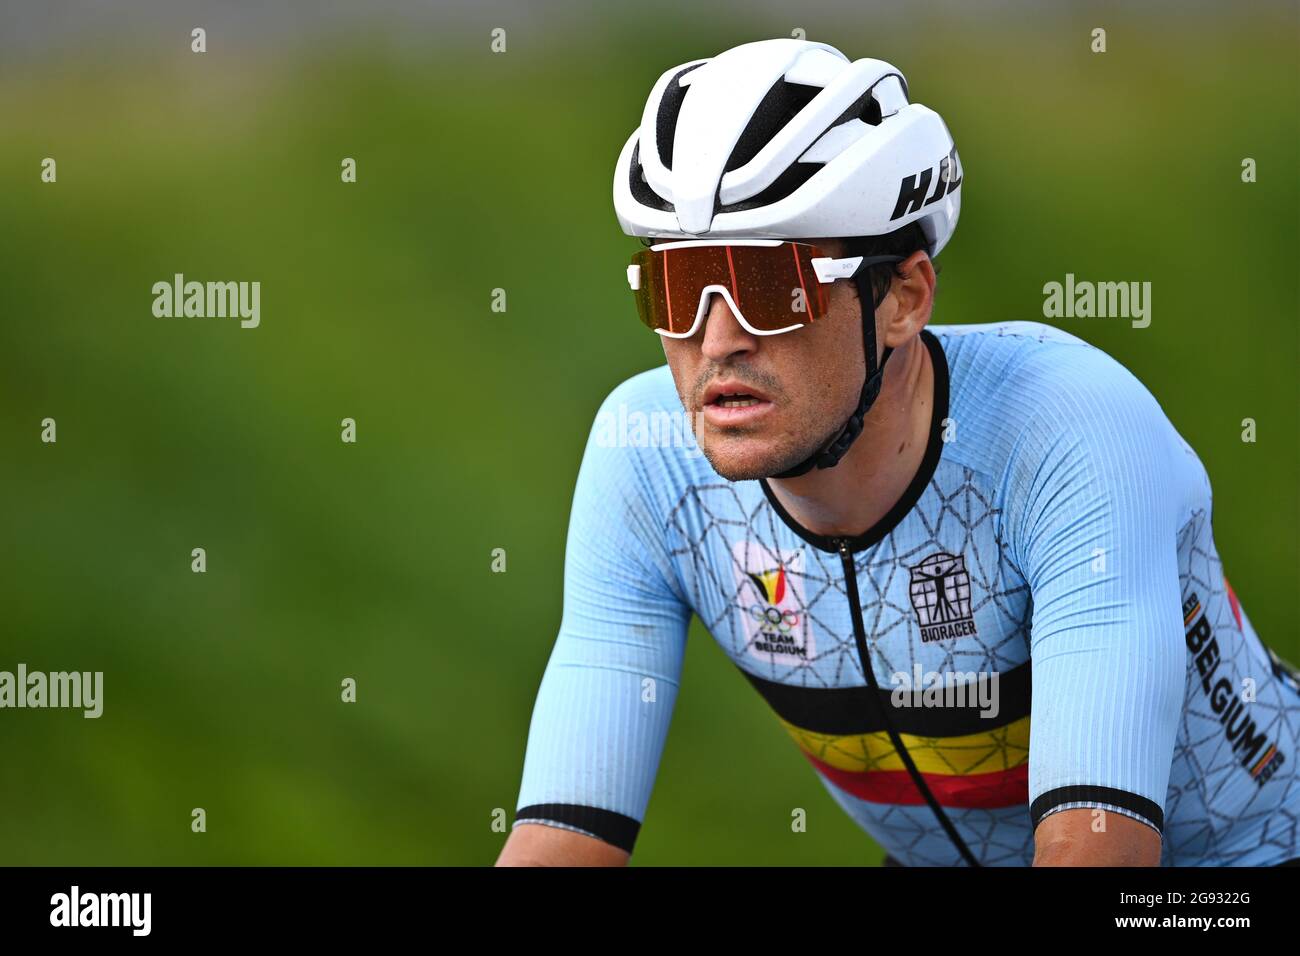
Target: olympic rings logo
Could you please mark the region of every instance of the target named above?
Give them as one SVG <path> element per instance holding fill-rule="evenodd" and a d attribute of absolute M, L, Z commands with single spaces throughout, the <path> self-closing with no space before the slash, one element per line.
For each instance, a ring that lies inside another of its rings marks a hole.
<path fill-rule="evenodd" d="M 799 625 L 799 615 L 793 610 L 782 611 L 776 607 L 770 606 L 764 607 L 756 603 L 750 606 L 749 611 L 751 617 L 766 628 L 779 630 L 782 634 L 786 634 Z"/>

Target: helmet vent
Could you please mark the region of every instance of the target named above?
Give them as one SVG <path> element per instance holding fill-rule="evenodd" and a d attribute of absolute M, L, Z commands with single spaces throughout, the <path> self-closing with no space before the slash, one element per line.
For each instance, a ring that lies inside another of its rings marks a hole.
<path fill-rule="evenodd" d="M 633 145 L 628 171 L 630 191 L 634 199 L 639 203 L 650 208 L 668 212 L 674 212 L 674 205 L 658 194 L 645 180 L 639 157 L 640 140 Z"/>
<path fill-rule="evenodd" d="M 872 126 L 878 126 L 882 120 L 882 112 L 878 100 L 868 90 L 864 95 L 854 106 L 861 104 L 861 108 L 857 114 L 857 118 Z"/>
<path fill-rule="evenodd" d="M 782 129 L 821 91 L 822 87 L 793 83 L 781 78 L 770 89 L 758 105 L 749 123 L 738 140 L 725 166 L 725 171 L 735 170 L 754 158 L 763 147 Z"/>
<path fill-rule="evenodd" d="M 715 215 L 721 212 L 734 212 L 761 207 L 774 203 L 789 196 L 802 186 L 818 171 L 823 167 L 824 163 L 796 162 L 775 179 L 771 185 L 752 197 L 724 206 L 719 203 L 715 197 Z"/>
<path fill-rule="evenodd" d="M 656 116 L 656 138 L 660 161 L 665 169 L 671 170 L 676 126 L 683 101 L 688 89 L 680 85 L 681 78 L 704 63 L 696 63 L 686 67 L 675 74 L 665 87 Z"/>

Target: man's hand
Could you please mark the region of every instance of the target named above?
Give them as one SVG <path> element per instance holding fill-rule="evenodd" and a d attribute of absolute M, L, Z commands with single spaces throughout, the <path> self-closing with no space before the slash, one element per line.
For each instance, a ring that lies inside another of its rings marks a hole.
<path fill-rule="evenodd" d="M 1051 813 L 1036 828 L 1034 866 L 1158 866 L 1160 862 L 1161 838 L 1152 827 L 1122 814 L 1085 808 L 1077 808 Z M 1104 813 L 1105 831 L 1094 831 L 1095 813 Z"/>
<path fill-rule="evenodd" d="M 540 824 L 521 823 L 512 830 L 495 865 L 500 866 L 625 866 L 630 857 L 629 853 L 593 837 L 572 831 Z"/>

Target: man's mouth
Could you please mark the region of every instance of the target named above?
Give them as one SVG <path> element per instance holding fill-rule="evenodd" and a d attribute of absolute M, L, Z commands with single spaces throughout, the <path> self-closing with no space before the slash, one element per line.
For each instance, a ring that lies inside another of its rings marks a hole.
<path fill-rule="evenodd" d="M 702 396 L 702 404 L 706 406 L 713 405 L 720 405 L 737 402 L 745 403 L 754 402 L 769 402 L 770 398 L 760 390 L 734 379 L 720 379 L 707 386 Z"/>
<path fill-rule="evenodd" d="M 702 397 L 704 419 L 715 426 L 730 426 L 753 425 L 774 408 L 774 403 L 763 393 L 739 382 L 719 381 L 708 387 Z"/>
<path fill-rule="evenodd" d="M 712 404 L 717 407 L 728 408 L 735 408 L 750 407 L 759 404 L 760 400 L 750 395 L 744 393 L 720 395 Z"/>

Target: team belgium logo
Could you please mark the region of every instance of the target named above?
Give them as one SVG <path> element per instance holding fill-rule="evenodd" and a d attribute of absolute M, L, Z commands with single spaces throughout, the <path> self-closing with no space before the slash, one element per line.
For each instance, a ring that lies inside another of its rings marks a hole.
<path fill-rule="evenodd" d="M 966 569 L 964 556 L 939 552 L 925 558 L 920 564 L 911 567 L 910 596 L 920 628 L 922 643 L 978 634 L 971 610 L 971 594 L 970 579 Z"/>
<path fill-rule="evenodd" d="M 787 663 L 806 662 L 814 649 L 800 593 L 803 559 L 802 551 L 778 555 L 750 542 L 739 542 L 735 549 L 739 605 L 745 628 L 748 652 L 765 660 L 776 660 Z"/>

